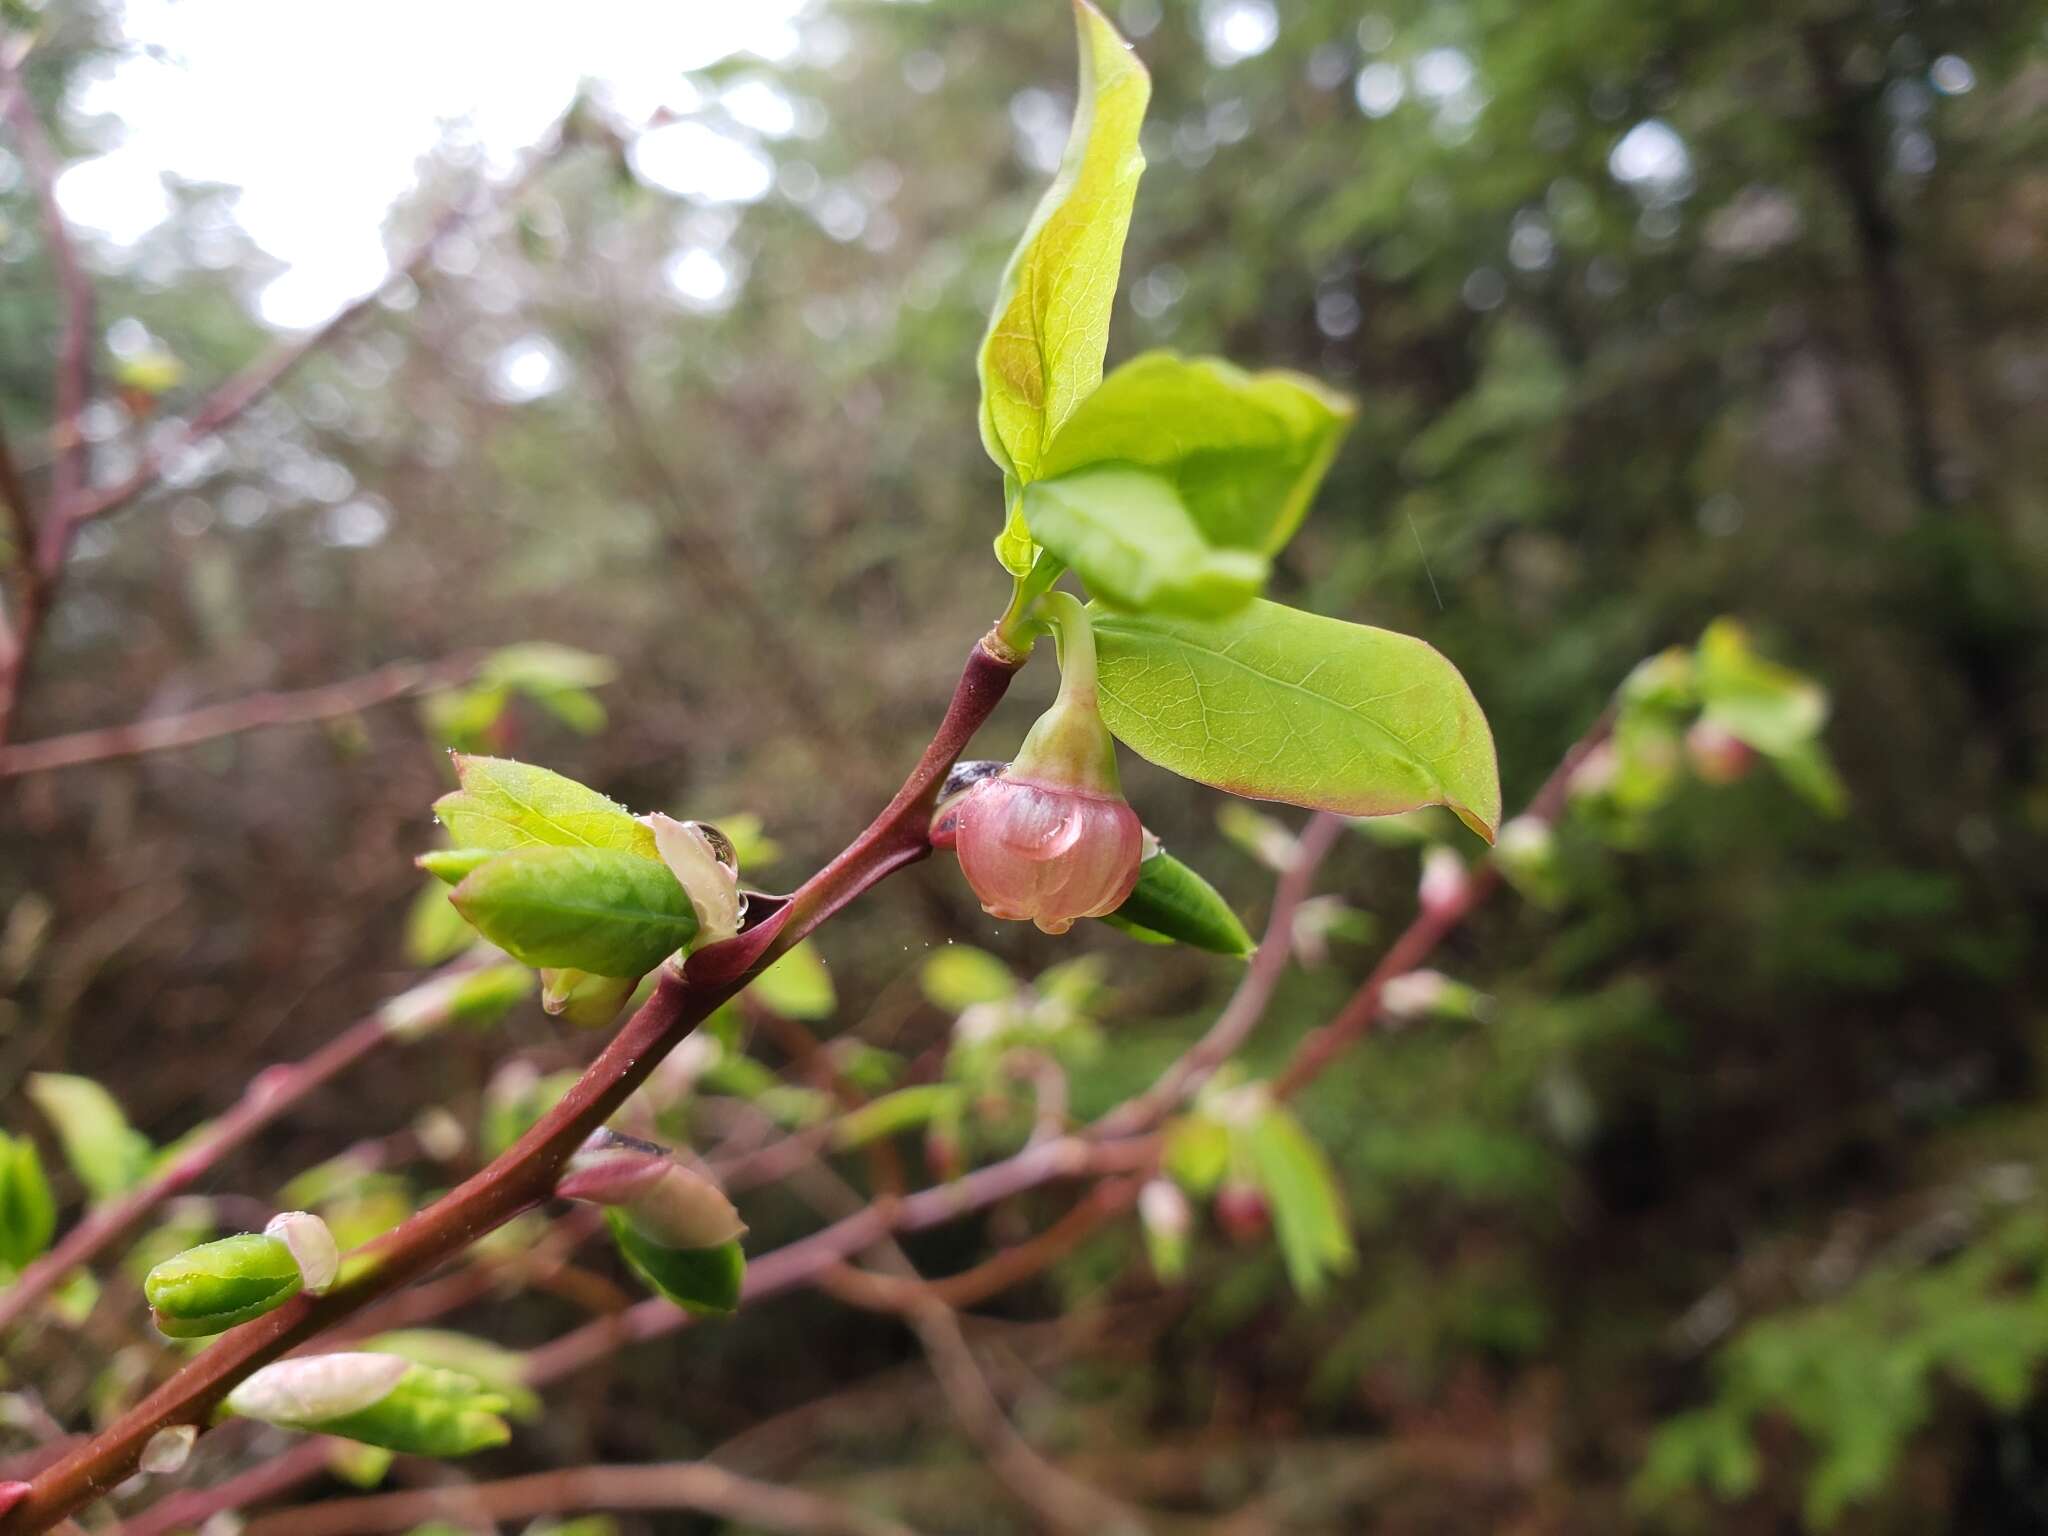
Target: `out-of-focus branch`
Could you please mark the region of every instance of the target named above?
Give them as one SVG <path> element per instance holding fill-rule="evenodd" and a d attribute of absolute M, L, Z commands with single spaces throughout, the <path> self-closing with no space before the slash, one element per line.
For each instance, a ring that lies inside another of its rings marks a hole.
<path fill-rule="evenodd" d="M 396 263 L 377 286 L 346 306 L 318 328 L 281 345 L 217 387 L 167 443 L 145 449 L 127 477 L 84 492 L 75 502 L 58 504 L 70 529 L 117 509 L 155 484 L 163 475 L 168 459 L 231 425 L 311 355 L 329 346 L 398 284 L 416 279 L 448 240 L 460 230 L 518 199 L 574 140 L 559 123 L 527 155 L 518 171 L 504 183 L 476 191 L 467 201 L 457 201 L 439 215 L 425 237 Z"/>
<path fill-rule="evenodd" d="M 60 290 L 65 317 L 54 378 L 52 505 L 37 527 L 8 455 L 0 495 L 6 501 L 19 575 L 18 597 L 0 664 L 0 741 L 6 740 L 36 640 L 49 609 L 51 590 L 66 546 L 59 506 L 85 482 L 85 447 L 81 423 L 90 377 L 93 295 L 90 281 L 80 264 L 55 192 L 56 159 L 25 85 L 18 51 L 0 45 L 0 117 L 11 127 L 18 153 L 37 202 L 46 250 Z"/>
<path fill-rule="evenodd" d="M 391 664 L 352 679 L 302 690 L 261 692 L 184 712 L 0 747 L 0 779 L 186 747 L 228 736 L 285 725 L 319 721 L 357 713 L 366 708 L 458 684 L 474 673 L 479 655 L 466 653 L 429 663 L 407 661 Z"/>
<path fill-rule="evenodd" d="M 91 1210 L 48 1252 L 28 1265 L 0 1295 L 0 1334 L 15 1325 L 71 1271 L 90 1263 L 107 1247 L 133 1231 L 153 1210 L 192 1184 L 312 1094 L 369 1056 L 393 1036 L 386 1014 L 380 1009 L 362 1017 L 300 1062 L 271 1068 L 251 1079 L 239 1101 L 188 1146 L 136 1188 Z M 466 956 L 437 972 L 435 978 L 458 975 L 478 963 Z"/>
<path fill-rule="evenodd" d="M 485 1520 L 493 1524 L 581 1510 L 697 1510 L 754 1528 L 813 1536 L 916 1536 L 909 1526 L 799 1490 L 754 1481 L 703 1463 L 573 1467 L 481 1484 L 457 1485 L 337 1500 L 260 1517 L 246 1526 L 246 1536 L 368 1536 L 372 1533 L 403 1531 L 434 1518 Z"/>
<path fill-rule="evenodd" d="M 1342 818 L 1320 811 L 1303 827 L 1292 860 L 1278 882 L 1265 933 L 1238 987 L 1208 1032 L 1162 1074 L 1148 1090 L 1101 1117 L 1090 1133 L 1104 1138 L 1128 1135 L 1146 1130 L 1201 1088 L 1214 1071 L 1238 1051 L 1263 1016 L 1292 957 L 1294 920 L 1309 894 L 1314 877 L 1342 829 Z"/>
<path fill-rule="evenodd" d="M 62 509 L 84 485 L 86 458 L 81 421 L 90 388 L 94 297 L 92 282 L 82 267 L 54 189 L 59 169 L 53 149 L 31 101 L 17 60 L 0 48 L 0 91 L 5 93 L 5 117 L 13 131 L 18 150 L 37 203 L 45 247 L 59 287 L 64 319 L 53 389 L 53 459 L 51 504 Z M 35 555 L 40 573 L 46 577 L 60 561 L 65 546 L 59 536 L 60 515 L 46 516 Z"/>
<path fill-rule="evenodd" d="M 1397 939 L 1337 1015 L 1305 1037 L 1271 1087 L 1278 1097 L 1289 1097 L 1307 1085 L 1337 1057 L 1369 1032 L 1378 1019 L 1385 984 L 1417 968 L 1503 881 L 1497 862 L 1490 861 L 1471 872 L 1457 900 L 1423 908 Z M 1614 726 L 1615 706 L 1611 703 L 1584 734 L 1570 747 L 1518 819 L 1549 826 L 1555 822 L 1564 810 L 1573 773 L 1588 754 L 1607 739 Z"/>

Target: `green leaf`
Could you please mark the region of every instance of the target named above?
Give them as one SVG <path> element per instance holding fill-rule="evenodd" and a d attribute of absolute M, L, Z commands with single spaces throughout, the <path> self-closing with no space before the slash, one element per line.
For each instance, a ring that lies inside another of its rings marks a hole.
<path fill-rule="evenodd" d="M 1237 958 L 1249 957 L 1255 946 L 1250 934 L 1226 901 L 1201 875 L 1163 850 L 1141 864 L 1138 881 L 1129 898 L 1110 916 L 1129 924 L 1164 941 L 1179 941 L 1207 951 Z"/>
<path fill-rule="evenodd" d="M 1290 1113 L 1274 1107 L 1242 1129 L 1242 1148 L 1256 1181 L 1271 1203 L 1276 1237 L 1292 1284 L 1305 1298 L 1318 1295 L 1327 1275 L 1349 1269 L 1356 1260 L 1344 1204 L 1327 1158 Z"/>
<path fill-rule="evenodd" d="M 472 930 L 448 900 L 448 888 L 439 878 L 430 878 L 418 893 L 408 910 L 404 928 L 403 951 L 408 963 L 421 967 L 434 965 L 453 956 L 473 942 Z"/>
<path fill-rule="evenodd" d="M 606 976 L 624 977 L 644 974 L 689 941 L 698 928 L 694 908 L 667 866 L 632 853 L 603 848 L 527 847 L 491 860 L 467 876 L 453 891 L 451 901 L 484 937 L 529 965 L 578 969 Z"/>
<path fill-rule="evenodd" d="M 70 1166 L 93 1199 L 104 1200 L 123 1193 L 148 1176 L 154 1152 L 148 1139 L 130 1127 L 122 1110 L 104 1088 L 88 1078 L 64 1074 L 43 1073 L 30 1075 L 27 1093 L 55 1128 Z"/>
<path fill-rule="evenodd" d="M 745 1256 L 737 1240 L 706 1249 L 682 1250 L 659 1247 L 636 1232 L 617 1208 L 609 1208 L 605 1214 L 617 1247 L 631 1269 L 653 1290 L 692 1313 L 718 1315 L 730 1313 L 738 1306 L 744 1281 Z"/>
<path fill-rule="evenodd" d="M 171 1339 L 212 1336 L 275 1309 L 301 1289 L 301 1272 L 285 1242 L 267 1235 L 243 1234 L 204 1244 L 158 1263 L 145 1277 L 143 1289 L 158 1330 Z"/>
<path fill-rule="evenodd" d="M 1058 430 L 1099 383 L 1122 252 L 1138 181 L 1146 163 L 1137 142 L 1150 91 L 1149 77 L 1133 53 L 1092 3 L 1075 0 L 1081 62 L 1076 114 L 1058 175 L 1038 206 L 1005 272 L 980 355 L 982 438 L 993 461 L 1021 483 L 1038 478 L 1042 458 Z"/>
<path fill-rule="evenodd" d="M 509 850 L 538 845 L 615 850 L 659 861 L 652 831 L 615 802 L 575 781 L 545 769 L 507 759 L 455 754 L 455 769 L 462 788 L 439 799 L 433 808 L 457 847 Z"/>
<path fill-rule="evenodd" d="M 957 1014 L 976 1004 L 1001 1002 L 1014 994 L 1017 983 L 1007 964 L 991 953 L 969 945 L 950 944 L 927 959 L 921 971 L 920 982 L 925 995 L 937 1008 Z"/>
<path fill-rule="evenodd" d="M 1815 740 L 1827 716 L 1827 696 L 1818 684 L 1755 653 L 1741 624 L 1722 618 L 1709 625 L 1699 642 L 1697 683 L 1705 715 L 1756 750 L 1774 756 L 1795 751 Z"/>
<path fill-rule="evenodd" d="M 1172 482 L 1187 513 L 1210 545 L 1273 554 L 1285 545 L 1299 526 L 1355 411 L 1351 401 L 1302 375 L 1278 371 L 1250 374 L 1218 358 L 1186 358 L 1168 350 L 1140 355 L 1114 370 L 1076 410 L 1048 450 L 1041 473 L 1050 479 L 1099 462 L 1122 461 L 1154 470 Z"/>
<path fill-rule="evenodd" d="M 456 884 L 477 867 L 503 850 L 495 848 L 453 848 L 432 850 L 415 857 L 415 865 L 447 885 Z"/>
<path fill-rule="evenodd" d="M 828 1018 L 836 1007 L 836 995 L 829 971 L 813 944 L 805 940 L 780 957 L 749 985 L 749 990 L 766 1008 L 787 1018 L 809 1020 Z"/>
<path fill-rule="evenodd" d="M 29 1264 L 48 1247 L 56 1227 L 56 1205 L 35 1144 L 28 1136 L 12 1137 L 0 1132 L 0 1265 L 18 1270 Z"/>
<path fill-rule="evenodd" d="M 1500 819 L 1500 793 L 1493 741 L 1484 716 L 1461 675 L 1441 654 L 1419 639 L 1258 601 L 1227 620 L 1203 622 L 1152 615 L 1094 615 L 1102 715 L 1113 734 L 1145 758 L 1173 772 L 1231 793 L 1360 815 L 1383 815 L 1441 803 L 1490 842 Z"/>
<path fill-rule="evenodd" d="M 922 1126 L 934 1119 L 958 1113 L 964 1103 L 964 1093 L 957 1084 L 931 1083 L 910 1086 L 873 1100 L 841 1118 L 832 1130 L 832 1149 L 845 1152 Z"/>
<path fill-rule="evenodd" d="M 1034 539 L 1073 568 L 1095 596 L 1126 609 L 1213 618 L 1235 611 L 1256 596 L 1270 572 L 1265 558 L 1245 550 L 1214 548 L 1202 535 L 1169 481 L 1151 472 L 1124 465 L 1104 465 L 1027 485 L 1020 504 Z"/>

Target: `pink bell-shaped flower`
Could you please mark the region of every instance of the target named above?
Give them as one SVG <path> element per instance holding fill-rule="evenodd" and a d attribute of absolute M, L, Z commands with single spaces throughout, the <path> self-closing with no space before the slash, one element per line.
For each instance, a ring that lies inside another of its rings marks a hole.
<path fill-rule="evenodd" d="M 1139 818 L 1120 793 L 1112 741 L 1098 711 L 1093 637 L 1085 610 L 1067 594 L 1054 592 L 1044 599 L 1059 626 L 1062 676 L 1059 698 L 1034 726 L 1006 773 L 976 782 L 960 802 L 950 827 L 962 870 L 986 911 L 999 918 L 1032 921 L 1046 933 L 1065 933 L 1079 917 L 1100 917 L 1121 907 L 1136 884 L 1145 840 Z"/>

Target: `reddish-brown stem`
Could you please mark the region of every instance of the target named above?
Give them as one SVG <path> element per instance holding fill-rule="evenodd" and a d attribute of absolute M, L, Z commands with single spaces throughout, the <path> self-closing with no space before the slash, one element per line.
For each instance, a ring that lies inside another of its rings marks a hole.
<path fill-rule="evenodd" d="M 605 1121 L 679 1041 L 779 955 L 875 883 L 929 853 L 927 832 L 931 808 L 947 770 L 1002 697 L 1016 669 L 975 645 L 944 719 L 913 772 L 887 807 L 849 847 L 755 927 L 733 939 L 698 952 L 681 968 L 664 966 L 654 991 L 561 1101 L 491 1165 L 398 1228 L 349 1255 L 340 1284 L 321 1297 L 300 1295 L 270 1314 L 234 1329 L 96 1437 L 35 1478 L 25 1499 L 0 1519 L 0 1536 L 43 1531 L 132 1473 L 149 1438 L 168 1425 L 191 1424 L 203 1429 L 219 1401 L 246 1375 L 311 1339 L 549 1197 L 561 1167 L 589 1132 Z"/>
<path fill-rule="evenodd" d="M 259 692 L 190 711 L 0 747 L 0 779 L 184 747 L 249 731 L 336 718 L 380 704 L 456 685 L 475 672 L 478 656 L 464 653 L 432 663 L 399 662 L 350 679 L 303 690 Z"/>
<path fill-rule="evenodd" d="M 436 1518 L 505 1522 L 583 1510 L 698 1510 L 753 1529 L 798 1533 L 802 1536 L 914 1536 L 910 1529 L 893 1520 L 797 1490 L 756 1482 L 702 1462 L 669 1464 L 593 1466 L 544 1472 L 494 1482 L 395 1492 L 328 1502 L 257 1519 L 247 1527 L 247 1536 L 368 1536 L 372 1533 L 402 1531 Z"/>
<path fill-rule="evenodd" d="M 267 1069 L 249 1083 L 239 1101 L 174 1158 L 132 1190 L 91 1210 L 48 1252 L 25 1268 L 0 1295 L 0 1334 L 15 1325 L 67 1275 L 134 1230 L 154 1209 L 186 1188 L 316 1091 L 365 1059 L 392 1036 L 382 1012 L 374 1012 L 358 1020 L 299 1062 Z M 447 967 L 438 975 L 452 975 L 475 964 L 465 959 Z"/>
<path fill-rule="evenodd" d="M 1423 908 L 1398 937 L 1337 1015 L 1304 1038 L 1271 1087 L 1279 1097 L 1289 1097 L 1304 1087 L 1376 1024 L 1386 983 L 1417 968 L 1453 930 L 1501 884 L 1502 877 L 1496 861 L 1472 871 L 1456 900 Z M 1611 705 L 1563 757 L 1519 818 L 1547 825 L 1556 821 L 1564 808 L 1574 770 L 1611 733 L 1615 712 Z"/>
<path fill-rule="evenodd" d="M 1130 1204 L 1157 1154 L 1157 1138 L 1100 1139 L 1123 1120 L 1149 1127 L 1240 1045 L 1269 1001 L 1288 953 L 1292 918 L 1341 826 L 1339 818 L 1318 816 L 1305 827 L 1295 861 L 1280 885 L 1260 952 L 1269 968 L 1250 970 L 1215 1026 L 1167 1072 L 1179 1085 L 1172 1093 L 1147 1092 L 1143 1116 L 1114 1111 L 1081 1136 L 1044 1141 L 948 1184 L 868 1207 L 750 1263 L 743 1303 L 754 1303 L 817 1281 L 891 1234 L 933 1227 L 1059 1179 L 1110 1176 L 1051 1229 L 961 1275 L 912 1285 L 953 1306 L 971 1305 L 1042 1270 Z M 1460 904 L 1419 916 L 1400 936 L 1337 1017 L 1305 1040 L 1279 1081 L 1280 1092 L 1296 1092 L 1372 1026 L 1385 982 L 1412 969 L 1499 883 L 1496 870 L 1478 871 Z M 693 1317 L 660 1298 L 650 1298 L 615 1316 L 592 1321 L 527 1354 L 528 1383 L 539 1388 L 589 1366 L 626 1346 L 663 1337 L 692 1325 Z M 254 1485 L 254 1473 L 203 1494 L 181 1495 L 123 1527 L 128 1536 L 161 1536 L 176 1524 L 271 1496 L 315 1474 L 324 1461 L 300 1447 L 289 1453 L 295 1474 Z M 1612 732 L 1611 707 L 1565 755 L 1522 814 L 1547 825 L 1562 813 L 1574 769 Z M 866 1302 L 894 1307 L 909 1299 L 901 1279 L 839 1273 L 841 1288 L 859 1287 Z M 814 1149 L 798 1147 L 790 1154 L 807 1162 Z M 1238 1003 L 1249 987 L 1259 1006 Z"/>

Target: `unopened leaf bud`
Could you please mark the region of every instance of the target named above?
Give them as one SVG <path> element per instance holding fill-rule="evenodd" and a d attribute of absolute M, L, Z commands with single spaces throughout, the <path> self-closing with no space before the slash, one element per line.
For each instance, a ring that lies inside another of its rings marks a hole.
<path fill-rule="evenodd" d="M 698 946 L 731 938 L 739 932 L 746 909 L 746 899 L 738 885 L 738 859 L 732 842 L 713 824 L 693 821 L 680 821 L 658 812 L 641 818 L 654 834 L 657 851 L 690 899 L 698 920 Z"/>
<path fill-rule="evenodd" d="M 638 1235 L 666 1249 L 708 1249 L 738 1239 L 747 1229 L 730 1200 L 708 1179 L 678 1161 L 666 1148 L 601 1128 L 592 1134 L 569 1162 L 555 1189 L 560 1196 L 607 1206 L 619 1212 Z"/>
<path fill-rule="evenodd" d="M 197 1427 L 191 1424 L 178 1424 L 160 1429 L 146 1442 L 139 1459 L 139 1469 L 144 1473 L 154 1475 L 174 1474 L 183 1468 L 197 1439 Z"/>
<path fill-rule="evenodd" d="M 144 1289 L 157 1329 L 167 1337 L 186 1338 L 214 1335 L 273 1310 L 301 1290 L 303 1282 L 298 1264 L 288 1243 L 273 1235 L 241 1234 L 192 1248 L 156 1265 L 144 1279 Z"/>
<path fill-rule="evenodd" d="M 415 1364 L 396 1355 L 354 1352 L 290 1358 L 262 1368 L 237 1386 L 225 1400 L 229 1412 L 283 1427 L 329 1434 L 407 1454 L 454 1457 L 505 1443 L 511 1432 L 500 1416 L 508 1400 L 463 1373 Z"/>
<path fill-rule="evenodd" d="M 543 1010 L 579 1028 L 601 1028 L 611 1023 L 634 992 L 639 978 L 598 976 L 584 971 L 565 968 L 551 968 L 540 971 Z"/>

